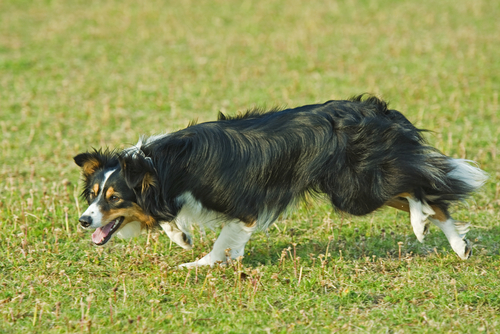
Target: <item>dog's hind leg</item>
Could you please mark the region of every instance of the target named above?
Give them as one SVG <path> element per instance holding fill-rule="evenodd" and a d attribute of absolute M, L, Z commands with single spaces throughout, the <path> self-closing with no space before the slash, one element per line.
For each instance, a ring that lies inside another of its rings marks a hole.
<path fill-rule="evenodd" d="M 234 259 L 244 255 L 244 249 L 252 234 L 255 230 L 257 226 L 256 224 L 250 225 L 240 221 L 232 221 L 225 224 L 218 238 L 215 242 L 212 251 L 199 260 L 181 265 L 178 267 L 191 267 L 208 265 L 212 266 L 218 262 L 226 262 L 226 250 L 229 249 L 230 257 Z"/>
<path fill-rule="evenodd" d="M 426 233 L 428 229 L 427 217 L 435 215 L 433 208 L 424 201 L 421 201 L 415 198 L 409 193 L 404 193 L 385 204 L 393 207 L 410 213 L 410 219 L 414 233 L 417 238 L 420 242 L 423 242 Z M 404 197 L 406 201 L 403 199 Z"/>
<path fill-rule="evenodd" d="M 435 212 L 436 210 L 436 215 L 430 218 L 430 221 L 441 229 L 446 236 L 452 248 L 457 254 L 460 258 L 464 260 L 469 258 L 472 254 L 472 246 L 470 242 L 465 238 L 465 236 L 469 229 L 471 223 L 467 223 L 456 221 L 450 216 L 446 214 L 438 214 L 442 210 L 438 207 L 434 207 Z"/>
<path fill-rule="evenodd" d="M 456 221 L 447 214 L 445 210 L 436 205 L 430 205 L 430 211 L 427 207 L 425 213 L 423 210 L 419 213 L 417 209 L 425 206 L 413 203 L 413 211 L 417 213 L 412 217 L 412 203 L 406 194 L 400 194 L 404 196 L 399 196 L 386 203 L 389 206 L 408 212 L 410 212 L 412 225 L 418 240 L 419 237 L 416 231 L 423 231 L 422 236 L 427 232 L 428 225 L 420 219 L 422 217 L 432 211 L 432 214 L 428 215 L 428 219 L 435 225 L 441 229 L 447 238 L 452 248 L 461 259 L 468 259 L 472 254 L 472 246 L 465 236 L 471 224 L 458 221 Z M 416 216 L 420 217 L 419 219 L 412 218 Z M 403 197 L 407 199 L 407 201 L 403 199 Z"/>
<path fill-rule="evenodd" d="M 428 229 L 428 223 L 427 218 L 435 214 L 434 210 L 424 201 L 420 201 L 416 199 L 412 196 L 405 197 L 408 201 L 410 209 L 410 219 L 413 229 L 414 233 L 418 240 L 422 243 L 424 239 L 425 234 Z"/>

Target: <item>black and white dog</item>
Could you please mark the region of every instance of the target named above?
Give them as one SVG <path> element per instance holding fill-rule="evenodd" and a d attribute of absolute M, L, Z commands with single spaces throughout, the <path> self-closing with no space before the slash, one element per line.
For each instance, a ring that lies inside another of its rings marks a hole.
<path fill-rule="evenodd" d="M 141 139 L 138 144 L 120 152 L 96 151 L 79 154 L 73 160 L 83 169 L 84 183 L 83 196 L 90 205 L 79 220 L 84 228 L 96 229 L 92 236 L 94 244 L 103 245 L 115 234 L 124 238 L 136 236 L 144 229 L 161 226 L 172 240 L 185 249 L 191 248 L 190 224 L 196 223 L 203 227 L 223 223 L 223 228 L 210 253 L 197 261 L 182 266 L 210 265 L 226 259 L 225 249 L 229 249 L 232 259 L 243 255 L 245 245 L 256 229 L 265 229 L 277 219 L 283 211 L 309 193 L 321 193 L 327 196 L 336 210 L 353 215 L 365 215 L 385 205 L 409 212 L 412 226 L 417 239 L 422 242 L 430 220 L 441 229 L 460 258 L 467 259 L 471 254 L 471 246 L 465 238 L 469 225 L 453 220 L 447 210 L 452 202 L 464 200 L 485 183 L 488 175 L 468 161 L 447 157 L 425 143 L 420 131 L 398 111 L 388 109 L 386 103 L 374 97 L 348 99 L 290 109 L 265 112 L 254 110 L 231 118 L 220 113 L 217 121 L 191 125 L 184 129 L 173 133 Z"/>

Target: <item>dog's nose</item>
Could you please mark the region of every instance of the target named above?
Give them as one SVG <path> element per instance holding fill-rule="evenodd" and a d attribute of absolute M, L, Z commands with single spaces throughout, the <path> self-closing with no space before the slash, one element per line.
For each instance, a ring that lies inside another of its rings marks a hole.
<path fill-rule="evenodd" d="M 90 226 L 92 223 L 92 218 L 89 216 L 83 216 L 81 217 L 80 217 L 79 221 L 82 227 L 86 228 Z"/>

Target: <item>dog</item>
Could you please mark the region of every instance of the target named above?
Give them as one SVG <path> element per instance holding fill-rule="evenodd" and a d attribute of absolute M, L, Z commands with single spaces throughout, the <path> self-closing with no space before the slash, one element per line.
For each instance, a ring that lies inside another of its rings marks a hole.
<path fill-rule="evenodd" d="M 192 248 L 190 225 L 197 222 L 202 228 L 224 225 L 211 252 L 197 261 L 180 265 L 186 267 L 212 265 L 244 255 L 244 247 L 255 230 L 268 228 L 288 208 L 309 194 L 322 194 L 327 197 L 336 211 L 356 216 L 366 215 L 384 206 L 389 206 L 408 212 L 416 238 L 422 243 L 431 221 L 444 232 L 452 248 L 461 259 L 468 259 L 472 253 L 472 247 L 465 237 L 469 224 L 453 220 L 448 209 L 452 203 L 464 200 L 486 183 L 488 175 L 470 161 L 448 157 L 426 143 L 420 131 L 399 112 L 388 108 L 388 104 L 377 97 L 360 95 L 347 100 L 336 100 L 291 109 L 264 111 L 257 109 L 232 117 L 220 113 L 217 121 L 195 124 L 176 132 L 140 139 L 137 144 L 122 151 L 96 150 L 76 155 L 73 160 L 82 169 L 84 184 L 82 196 L 90 205 L 78 220 L 84 229 L 95 229 L 91 240 L 97 245 L 104 245 L 115 235 L 125 239 L 136 236 L 146 229 L 161 227 L 172 240 L 184 249 Z"/>

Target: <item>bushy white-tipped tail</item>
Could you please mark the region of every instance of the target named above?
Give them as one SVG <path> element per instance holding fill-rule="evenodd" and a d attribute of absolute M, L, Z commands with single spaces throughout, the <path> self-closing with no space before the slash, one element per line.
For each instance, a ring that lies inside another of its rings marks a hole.
<path fill-rule="evenodd" d="M 450 163 L 455 167 L 452 171 L 448 173 L 448 177 L 457 180 L 461 181 L 468 185 L 471 189 L 471 192 L 475 191 L 482 187 L 490 176 L 485 172 L 476 166 L 478 165 L 473 161 L 465 159 L 450 159 Z"/>

